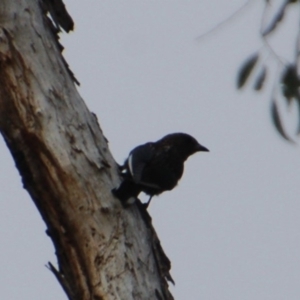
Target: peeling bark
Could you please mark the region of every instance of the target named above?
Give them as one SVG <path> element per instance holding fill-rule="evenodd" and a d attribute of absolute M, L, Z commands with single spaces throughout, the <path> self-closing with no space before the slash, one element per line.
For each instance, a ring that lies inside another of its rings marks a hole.
<path fill-rule="evenodd" d="M 120 180 L 117 166 L 110 152 L 95 115 L 90 112 L 79 95 L 74 85 L 77 81 L 61 54 L 62 48 L 59 43 L 57 34 L 61 26 L 66 32 L 73 28 L 73 22 L 61 0 L 21 0 L 17 1 L 3 0 L 0 3 L 0 130 L 11 153 L 22 178 L 24 187 L 29 193 L 47 226 L 47 233 L 53 242 L 58 260 L 58 270 L 49 262 L 49 268 L 63 287 L 69 299 L 75 300 L 146 299 L 173 299 L 168 289 L 167 280 L 172 281 L 170 274 L 170 262 L 164 253 L 151 223 L 151 218 L 140 204 L 124 209 L 116 198 L 112 196 L 111 189 L 119 184 Z M 51 13 L 52 21 L 47 17 L 47 13 Z"/>

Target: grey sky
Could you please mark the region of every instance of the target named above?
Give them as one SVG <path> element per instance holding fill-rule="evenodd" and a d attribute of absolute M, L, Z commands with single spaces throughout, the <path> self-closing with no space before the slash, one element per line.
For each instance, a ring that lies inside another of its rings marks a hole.
<path fill-rule="evenodd" d="M 300 300 L 300 227 L 299 146 L 291 146 L 278 137 L 270 122 L 269 111 L 269 93 L 257 95 L 249 89 L 242 93 L 235 90 L 236 69 L 244 59 L 261 45 L 257 34 L 262 1 L 256 1 L 241 15 L 221 30 L 198 42 L 195 38 L 229 16 L 245 1 L 188 1 L 136 0 L 118 1 L 66 0 L 66 5 L 76 24 L 75 33 L 61 35 L 67 61 L 81 83 L 80 92 L 90 109 L 97 114 L 101 126 L 110 143 L 111 151 L 118 162 L 122 163 L 130 150 L 138 144 L 159 139 L 165 134 L 178 131 L 190 133 L 212 152 L 194 155 L 187 161 L 184 175 L 177 188 L 153 199 L 150 209 L 154 224 L 166 252 L 172 262 L 172 275 L 177 284 L 171 288 L 176 300 L 287 300 Z M 53 248 L 45 233 L 45 226 L 22 184 L 9 153 L 2 141 L 0 149 L 2 165 L 0 174 L 1 196 L 0 223 L 0 275 L 0 287 L 2 298 L 11 300 L 28 299 L 58 300 L 66 298 L 53 276 L 44 266 L 49 260 L 56 264 Z M 274 42 L 280 54 L 288 59 L 291 51 L 289 45 L 296 20 L 288 23 L 291 29 Z"/>

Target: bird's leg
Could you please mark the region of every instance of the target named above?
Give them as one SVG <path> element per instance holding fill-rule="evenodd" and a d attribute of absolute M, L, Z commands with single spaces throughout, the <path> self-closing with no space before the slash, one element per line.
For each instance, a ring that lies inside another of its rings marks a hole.
<path fill-rule="evenodd" d="M 144 204 L 145 209 L 147 209 L 152 199 L 153 195 L 151 195 L 147 203 Z"/>

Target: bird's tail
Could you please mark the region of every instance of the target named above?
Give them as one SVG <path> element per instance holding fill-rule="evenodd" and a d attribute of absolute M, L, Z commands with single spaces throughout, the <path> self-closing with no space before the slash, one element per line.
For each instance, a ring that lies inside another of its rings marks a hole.
<path fill-rule="evenodd" d="M 125 179 L 120 185 L 118 188 L 114 188 L 112 191 L 112 192 L 116 198 L 117 197 L 120 200 L 123 206 L 128 206 L 134 203 L 138 195 L 141 191 L 141 189 L 133 180 L 129 179 Z"/>

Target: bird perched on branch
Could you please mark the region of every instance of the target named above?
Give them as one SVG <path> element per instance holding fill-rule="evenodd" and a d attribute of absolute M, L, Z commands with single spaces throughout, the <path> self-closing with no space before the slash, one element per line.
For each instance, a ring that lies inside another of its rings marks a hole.
<path fill-rule="evenodd" d="M 113 189 L 112 192 L 116 197 L 120 199 L 123 205 L 127 206 L 133 203 L 141 191 L 151 196 L 145 206 L 148 207 L 153 196 L 158 195 L 165 191 L 172 190 L 177 184 L 183 173 L 184 167 L 184 163 L 190 155 L 200 151 L 209 151 L 207 148 L 199 144 L 196 139 L 189 135 L 184 133 L 173 133 L 166 136 L 156 142 L 151 142 L 138 146 L 131 151 L 123 166 L 121 166 L 122 174 L 124 179 L 118 188 Z"/>

